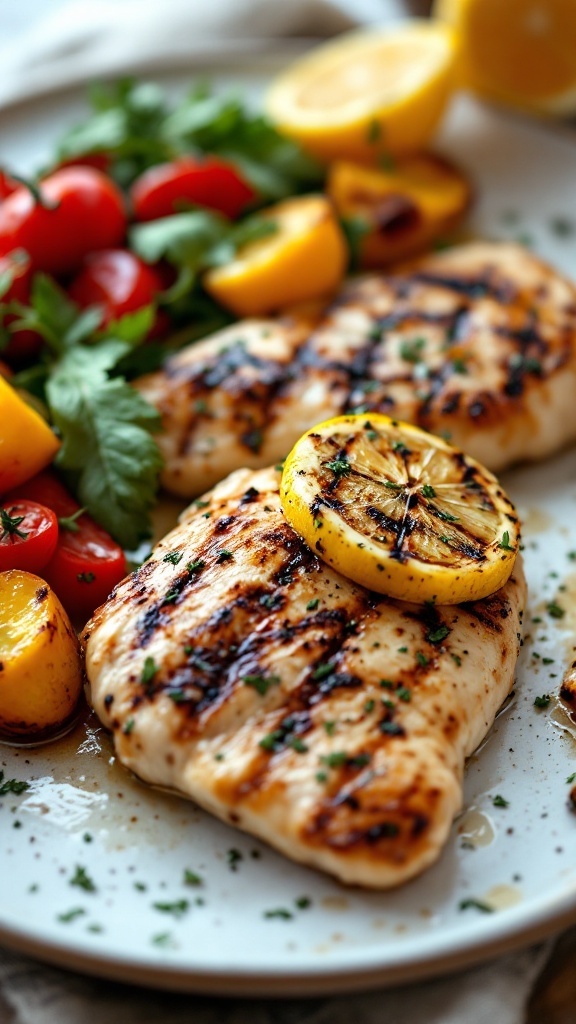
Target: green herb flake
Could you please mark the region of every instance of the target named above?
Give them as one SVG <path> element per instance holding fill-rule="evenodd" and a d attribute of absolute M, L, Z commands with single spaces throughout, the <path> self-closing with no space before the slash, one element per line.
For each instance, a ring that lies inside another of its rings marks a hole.
<path fill-rule="evenodd" d="M 77 578 L 78 582 L 86 584 L 91 584 L 96 578 L 95 573 L 88 571 L 90 572 L 82 572 L 77 574 Z"/>
<path fill-rule="evenodd" d="M 216 559 L 217 565 L 230 560 L 234 558 L 234 556 L 232 552 L 226 549 L 221 549 L 218 554 Z"/>
<path fill-rule="evenodd" d="M 319 600 L 320 599 L 316 598 L 309 601 L 306 606 L 306 610 L 309 611 L 313 611 L 317 609 L 319 604 Z"/>
<path fill-rule="evenodd" d="M 12 779 L 4 780 L 4 772 L 0 769 L 0 797 L 10 793 L 13 794 L 18 795 L 31 788 L 28 782 L 22 780 Z"/>
<path fill-rule="evenodd" d="M 237 871 L 238 864 L 243 860 L 243 855 L 241 851 L 236 848 L 230 848 L 227 852 L 227 862 L 229 867 L 231 871 Z"/>
<path fill-rule="evenodd" d="M 196 560 L 188 563 L 187 562 L 186 569 L 189 573 L 196 573 L 205 567 L 206 563 L 202 560 Z"/>
<path fill-rule="evenodd" d="M 398 723 L 386 720 L 379 723 L 379 729 L 383 734 L 393 736 L 405 736 L 405 729 Z"/>
<path fill-rule="evenodd" d="M 153 657 L 147 656 L 145 660 L 141 676 L 141 683 L 145 686 L 149 685 L 153 680 L 159 668 L 156 664 Z"/>
<path fill-rule="evenodd" d="M 192 886 L 196 887 L 201 886 L 204 884 L 202 877 L 193 871 L 189 869 L 184 869 L 183 885 Z"/>
<path fill-rule="evenodd" d="M 337 724 L 336 720 L 328 720 L 323 722 L 324 729 L 328 736 L 333 736 L 335 732 Z"/>
<path fill-rule="evenodd" d="M 469 909 L 476 909 L 484 913 L 493 913 L 494 909 L 492 906 L 484 902 L 474 898 L 467 898 L 459 902 L 458 909 L 462 911 Z"/>
<path fill-rule="evenodd" d="M 428 631 L 425 638 L 430 644 L 438 644 L 450 634 L 450 630 L 445 624 L 436 629 L 432 629 Z"/>
<path fill-rule="evenodd" d="M 399 699 L 404 702 L 407 703 L 411 702 L 411 690 L 401 685 L 396 692 Z"/>
<path fill-rule="evenodd" d="M 181 560 L 183 556 L 181 552 L 173 551 L 168 553 L 163 557 L 162 561 L 170 564 L 177 565 Z"/>
<path fill-rule="evenodd" d="M 371 713 L 374 709 L 375 705 L 375 700 L 371 699 L 370 699 L 365 702 L 364 706 L 364 710 L 367 714 Z"/>
<path fill-rule="evenodd" d="M 549 615 L 553 618 L 558 619 L 562 619 L 565 615 L 565 609 L 560 606 L 555 602 L 549 602 L 546 606 Z"/>
<path fill-rule="evenodd" d="M 451 657 L 455 663 L 458 667 L 461 667 L 462 663 L 462 659 L 459 655 L 452 653 L 451 652 Z"/>
<path fill-rule="evenodd" d="M 77 864 L 73 877 L 69 881 L 70 885 L 80 888 L 87 892 L 96 892 L 97 888 L 95 884 L 88 874 L 85 868 Z"/>
<path fill-rule="evenodd" d="M 327 782 L 328 776 L 326 772 L 322 771 L 318 771 L 315 775 L 316 780 L 319 784 L 323 784 Z"/>
<path fill-rule="evenodd" d="M 314 518 L 313 523 L 314 529 L 316 530 L 322 528 L 323 524 L 322 520 L 319 518 Z"/>
<path fill-rule="evenodd" d="M 551 696 L 548 694 L 544 694 L 540 696 L 536 696 L 533 703 L 535 707 L 540 708 L 547 708 L 551 701 Z"/>
<path fill-rule="evenodd" d="M 126 720 L 123 726 L 122 733 L 127 736 L 131 734 L 135 726 L 135 720 L 132 716 Z"/>
<path fill-rule="evenodd" d="M 337 478 L 340 478 L 348 475 L 352 472 L 352 468 L 347 458 L 342 456 L 326 463 L 325 464 L 326 468 L 331 470 Z"/>
<path fill-rule="evenodd" d="M 288 744 L 295 752 L 300 753 L 305 753 L 310 749 L 298 736 L 294 736 L 289 739 Z"/>
<path fill-rule="evenodd" d="M 419 666 L 425 667 L 429 664 L 429 660 L 425 654 L 420 651 L 416 651 L 416 660 Z"/>
<path fill-rule="evenodd" d="M 161 933 L 157 933 L 151 937 L 151 943 L 157 947 L 162 948 L 167 948 L 173 945 L 173 938 L 169 932 L 165 932 Z"/>
<path fill-rule="evenodd" d="M 246 685 L 253 687 L 262 696 L 267 693 L 271 686 L 278 685 L 281 681 L 279 676 L 273 675 L 268 676 L 260 674 L 248 674 L 240 677 Z"/>
<path fill-rule="evenodd" d="M 309 909 L 312 904 L 311 898 L 307 896 L 300 896 L 295 901 L 295 905 L 299 910 Z"/>
<path fill-rule="evenodd" d="M 284 908 L 277 908 L 275 909 L 267 910 L 263 912 L 263 917 L 266 919 L 292 920 L 294 916 L 293 912 Z"/>
<path fill-rule="evenodd" d="M 157 901 L 152 904 L 153 909 L 157 910 L 160 912 L 170 914 L 178 919 L 184 916 L 189 909 L 190 905 L 188 900 L 184 899 L 172 901 Z"/>
<path fill-rule="evenodd" d="M 313 671 L 310 677 L 315 681 L 323 680 L 333 673 L 335 666 L 331 661 L 327 663 L 323 663 L 317 666 Z"/>
<path fill-rule="evenodd" d="M 504 550 L 510 551 L 514 551 L 515 549 L 513 545 L 510 545 L 510 536 L 508 531 L 504 531 L 502 538 L 498 546 Z"/>
<path fill-rule="evenodd" d="M 346 764 L 348 756 L 344 751 L 338 751 L 323 755 L 320 756 L 320 762 L 330 768 L 336 768 L 341 767 Z"/>
<path fill-rule="evenodd" d="M 493 806 L 497 808 L 505 808 L 509 807 L 509 801 L 500 795 L 498 794 L 494 796 L 492 802 Z"/>
<path fill-rule="evenodd" d="M 406 340 L 405 340 L 400 344 L 399 352 L 401 359 L 410 363 L 417 363 L 420 361 L 422 351 L 426 345 L 426 339 L 422 337 Z"/>
<path fill-rule="evenodd" d="M 434 488 L 429 484 L 425 484 L 422 488 L 422 493 L 425 498 L 432 498 L 436 496 L 436 492 Z"/>
<path fill-rule="evenodd" d="M 574 772 L 566 779 L 566 783 L 567 785 L 571 785 L 576 782 L 576 772 Z"/>
<path fill-rule="evenodd" d="M 86 909 L 77 907 L 70 910 L 57 915 L 57 920 L 62 923 L 70 923 L 80 917 L 86 914 Z"/>

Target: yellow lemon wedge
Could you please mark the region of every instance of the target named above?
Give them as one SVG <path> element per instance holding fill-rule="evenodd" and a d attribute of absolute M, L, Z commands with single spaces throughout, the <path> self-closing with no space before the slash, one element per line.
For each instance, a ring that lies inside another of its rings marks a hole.
<path fill-rule="evenodd" d="M 255 316 L 273 312 L 284 307 L 324 297 L 336 290 L 343 278 L 348 261 L 347 245 L 330 200 L 320 195 L 308 195 L 285 200 L 261 212 L 262 219 L 270 221 L 271 233 L 242 247 L 235 258 L 205 274 L 203 283 L 207 291 L 218 301 L 238 316 Z"/>
<path fill-rule="evenodd" d="M 344 575 L 374 591 L 410 602 L 452 604 L 482 599 L 499 590 L 511 575 L 519 545 L 519 520 L 511 502 L 492 473 L 458 449 L 416 427 L 377 414 L 341 416 L 317 425 L 299 439 L 285 462 L 280 489 L 282 507 L 289 523 L 320 557 Z"/>
<path fill-rule="evenodd" d="M 457 30 L 460 40 L 460 76 L 463 84 L 489 98 L 541 114 L 563 115 L 576 112 L 576 4 L 571 0 L 437 0 L 433 13 Z"/>
<path fill-rule="evenodd" d="M 455 35 L 448 24 L 414 19 L 382 29 L 363 30 L 346 34 L 317 48 L 293 64 L 275 80 L 267 96 L 266 110 L 279 129 L 321 159 L 345 158 L 376 161 L 384 154 L 418 150 L 429 141 L 441 117 L 453 86 L 456 50 Z"/>

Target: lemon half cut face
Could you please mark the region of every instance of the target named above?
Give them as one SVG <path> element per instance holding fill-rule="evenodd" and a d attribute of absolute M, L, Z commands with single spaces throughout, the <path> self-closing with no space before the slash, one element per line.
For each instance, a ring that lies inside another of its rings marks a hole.
<path fill-rule="evenodd" d="M 281 502 L 289 523 L 324 560 L 344 575 L 377 592 L 408 601 L 452 604 L 476 600 L 496 592 L 510 578 L 519 545 L 519 520 L 511 502 L 492 473 L 448 443 L 417 428 L 380 415 L 354 415 L 335 418 L 312 428 L 298 441 L 285 463 L 281 486 Z"/>

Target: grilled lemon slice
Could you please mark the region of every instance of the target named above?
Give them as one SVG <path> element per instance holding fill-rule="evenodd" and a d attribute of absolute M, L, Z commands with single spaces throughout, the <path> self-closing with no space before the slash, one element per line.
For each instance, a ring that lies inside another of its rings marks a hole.
<path fill-rule="evenodd" d="M 453 604 L 481 599 L 497 591 L 510 578 L 519 544 L 519 521 L 514 508 L 495 477 L 478 463 L 444 441 L 410 425 L 377 414 L 341 416 L 317 425 L 302 436 L 286 460 L 280 489 L 282 505 L 287 519 L 314 551 L 338 571 L 366 587 L 392 597 L 418 603 L 430 601 Z"/>

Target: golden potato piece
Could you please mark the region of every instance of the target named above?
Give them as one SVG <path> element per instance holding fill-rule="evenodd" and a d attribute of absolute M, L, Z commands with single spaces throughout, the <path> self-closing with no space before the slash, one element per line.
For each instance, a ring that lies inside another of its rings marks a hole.
<path fill-rule="evenodd" d="M 64 608 L 48 584 L 35 575 L 17 569 L 0 573 L 0 736 L 5 739 L 33 742 L 61 732 L 73 717 L 82 689 L 83 673 L 79 642 Z"/>
<path fill-rule="evenodd" d="M 362 267 L 381 267 L 420 253 L 455 227 L 462 218 L 471 203 L 472 188 L 465 174 L 452 163 L 431 152 L 397 159 L 386 169 L 377 170 L 349 162 L 337 162 L 330 167 L 327 190 L 341 219 L 357 222 L 360 234 L 359 263 Z"/>
<path fill-rule="evenodd" d="M 207 273 L 203 282 L 209 293 L 238 316 L 255 316 L 267 314 L 287 306 L 321 298 L 336 290 L 342 279 L 349 259 L 345 239 L 335 216 L 332 204 L 322 195 L 309 195 L 285 200 L 263 211 L 262 216 L 270 220 L 276 229 L 270 235 L 244 246 L 232 261 Z"/>
<path fill-rule="evenodd" d="M 10 490 L 30 478 L 51 463 L 60 446 L 60 442 L 48 425 L 37 412 L 26 403 L 4 378 L 0 375 L 0 420 L 2 425 L 0 429 L 0 494 Z"/>

